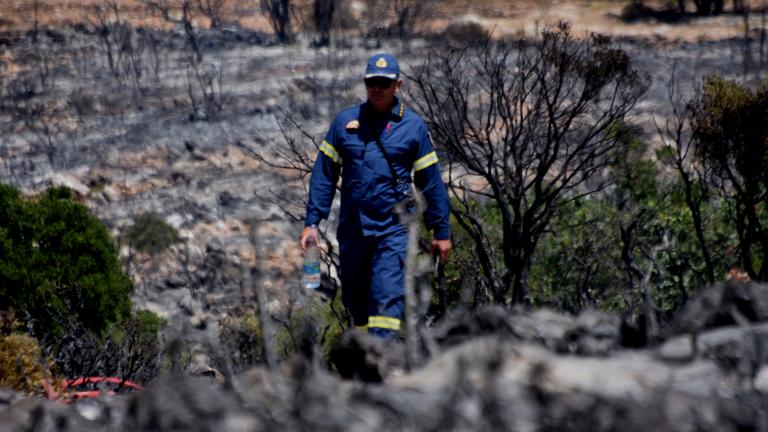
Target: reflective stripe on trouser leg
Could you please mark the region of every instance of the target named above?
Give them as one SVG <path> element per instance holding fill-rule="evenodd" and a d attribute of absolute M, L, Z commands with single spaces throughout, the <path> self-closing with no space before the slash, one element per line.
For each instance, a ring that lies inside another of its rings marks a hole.
<path fill-rule="evenodd" d="M 371 271 L 371 279 L 368 308 L 368 319 L 369 333 L 385 337 L 394 337 L 400 329 L 404 306 L 404 271 L 407 243 L 407 231 L 404 229 L 375 239 Z"/>
<path fill-rule="evenodd" d="M 366 326 L 368 329 L 373 328 L 377 328 L 389 330 L 400 331 L 401 329 L 401 321 L 400 319 L 384 316 L 370 316 L 368 319 L 369 324 Z"/>

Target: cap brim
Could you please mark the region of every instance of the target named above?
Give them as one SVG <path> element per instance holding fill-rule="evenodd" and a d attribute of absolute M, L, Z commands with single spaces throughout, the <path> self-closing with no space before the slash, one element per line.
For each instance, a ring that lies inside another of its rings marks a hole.
<path fill-rule="evenodd" d="M 365 79 L 377 77 L 382 77 L 394 80 L 398 78 L 398 74 L 378 73 L 367 73 L 369 74 L 365 74 Z"/>

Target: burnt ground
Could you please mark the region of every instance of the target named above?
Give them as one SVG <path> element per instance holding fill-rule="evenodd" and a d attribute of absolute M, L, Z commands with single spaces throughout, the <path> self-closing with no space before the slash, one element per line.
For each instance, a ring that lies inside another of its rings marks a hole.
<path fill-rule="evenodd" d="M 571 3 L 544 2 L 535 7 L 528 3 L 511 12 L 504 2 L 446 3 L 427 25 L 435 34 L 407 39 L 366 40 L 349 32 L 339 34 L 333 47 L 313 49 L 307 35 L 291 46 L 279 46 L 255 10 L 240 10 L 242 25 L 229 24 L 221 30 L 196 30 L 203 60 L 196 61 L 182 29 L 126 11 L 130 25 L 110 27 L 109 39 L 104 38 L 92 16 L 75 20 L 89 9 L 77 9 L 77 2 L 49 5 L 37 33 L 29 29 L 28 2 L 3 2 L 4 31 L 0 36 L 0 95 L 0 179 L 33 196 L 52 184 L 68 184 L 113 233 L 135 285 L 135 308 L 148 309 L 170 319 L 171 332 L 202 328 L 202 338 L 215 338 L 217 318 L 254 304 L 254 283 L 268 288 L 268 308 L 277 314 L 284 302 L 301 296 L 296 269 L 301 257 L 296 243 L 304 189 L 294 172 L 267 164 L 281 160 L 275 152 L 285 145 L 285 116 L 290 116 L 317 140 L 336 111 L 357 101 L 364 94 L 360 78 L 365 59 L 378 49 L 396 53 L 406 70 L 419 64 L 452 21 L 462 17 L 481 23 L 500 37 L 532 35 L 536 24 L 562 18 L 573 18 L 575 31 L 608 31 L 652 80 L 651 87 L 631 119 L 651 142 L 655 139 L 653 119 L 662 120 L 668 111 L 667 84 L 675 69 L 684 94 L 709 72 L 754 84 L 765 75 L 766 59 L 761 60 L 759 39 L 752 34 L 747 42 L 737 33 L 742 17 L 731 15 L 672 24 L 649 22 L 623 24 L 617 17 L 617 2 Z M 183 241 L 159 256 L 133 255 L 121 237 L 127 227 L 144 212 L 155 212 L 180 231 Z M 311 140 L 289 127 L 301 150 L 314 155 Z"/>

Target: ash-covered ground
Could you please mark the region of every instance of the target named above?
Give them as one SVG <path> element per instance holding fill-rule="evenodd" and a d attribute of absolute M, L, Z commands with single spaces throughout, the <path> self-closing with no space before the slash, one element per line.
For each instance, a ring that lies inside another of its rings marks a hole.
<path fill-rule="evenodd" d="M 180 231 L 183 241 L 157 257 L 136 254 L 123 243 L 121 253 L 135 282 L 134 304 L 140 309 L 148 309 L 172 320 L 181 313 L 197 315 L 195 323 L 253 300 L 251 270 L 260 267 L 260 282 L 267 287 L 276 307 L 291 293 L 299 296 L 297 266 L 300 260 L 296 239 L 301 223 L 290 216 L 302 214 L 300 205 L 306 193 L 297 173 L 269 165 L 282 162 L 278 154 L 291 136 L 309 157 L 315 156 L 310 137 L 303 136 L 290 119 L 319 141 L 336 110 L 360 102 L 364 94 L 360 79 L 366 58 L 380 49 L 396 53 L 406 71 L 420 64 L 429 51 L 440 43 L 437 39 L 388 40 L 380 48 L 370 48 L 364 39 L 348 38 L 331 47 L 314 49 L 304 39 L 291 46 L 272 45 L 268 34 L 240 29 L 200 32 L 202 61 L 196 62 L 184 35 L 173 31 L 133 30 L 129 38 L 136 47 L 124 53 L 116 72 L 111 71 L 103 43 L 93 28 L 83 26 L 40 32 L 35 43 L 29 33 L 5 34 L 0 153 L 0 181 L 19 187 L 26 194 L 35 195 L 54 183 L 72 187 L 98 218 L 104 221 L 118 241 L 139 215 L 152 211 Z M 743 42 L 739 40 L 665 43 L 623 37 L 618 43 L 651 78 L 651 86 L 630 120 L 652 140 L 656 126 L 670 110 L 667 93 L 673 69 L 683 92 L 689 91 L 709 72 L 753 82 L 761 76 L 756 45 L 745 75 Z"/>
<path fill-rule="evenodd" d="M 133 297 L 135 308 L 150 310 L 169 320 L 168 339 L 182 334 L 205 345 L 217 340 L 219 318 L 255 307 L 255 284 L 266 287 L 266 308 L 277 313 L 288 299 L 302 296 L 297 269 L 301 259 L 297 240 L 306 188 L 293 170 L 275 167 L 289 138 L 295 138 L 300 150 L 314 158 L 312 139 L 321 139 L 336 110 L 362 101 L 362 73 L 366 59 L 377 50 L 395 53 L 406 71 L 419 66 L 427 54 L 449 38 L 439 34 L 421 38 L 373 41 L 354 36 L 338 37 L 330 47 L 312 48 L 307 36 L 288 46 L 274 44 L 272 34 L 235 26 L 217 30 L 197 29 L 201 59 L 196 59 L 183 30 L 113 26 L 107 36 L 91 23 L 32 30 L 10 30 L 0 34 L 0 182 L 16 186 L 28 195 L 36 195 L 52 184 L 67 184 L 111 231 L 135 286 Z M 655 120 L 662 121 L 669 112 L 668 85 L 674 73 L 683 93 L 690 92 L 703 76 L 712 73 L 753 83 L 764 77 L 767 63 L 761 56 L 759 43 L 732 36 L 698 41 L 664 38 L 664 25 L 653 36 L 621 34 L 616 41 L 651 78 L 651 86 L 629 120 L 652 142 L 655 138 Z M 124 240 L 125 231 L 142 213 L 155 213 L 180 231 L 182 241 L 155 256 L 134 252 Z M 524 348 L 510 348 L 519 356 L 537 357 L 540 350 Z M 741 17 L 728 15 L 719 20 L 738 27 Z M 374 400 L 379 391 L 349 389 Z M 470 404 L 460 415 L 490 408 Z M 516 33 L 511 29 L 502 29 L 506 38 Z M 455 387 L 456 398 L 461 398 L 462 387 Z M 305 137 L 292 122 L 311 135 Z M 685 23 L 673 28 L 679 34 Z"/>

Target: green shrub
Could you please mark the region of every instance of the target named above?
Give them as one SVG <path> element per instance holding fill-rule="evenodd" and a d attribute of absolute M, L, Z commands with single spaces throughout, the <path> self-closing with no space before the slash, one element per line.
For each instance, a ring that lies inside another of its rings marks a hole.
<path fill-rule="evenodd" d="M 50 375 L 50 361 L 44 357 L 38 342 L 30 336 L 18 332 L 22 324 L 17 320 L 13 311 L 5 313 L 0 313 L 0 388 L 7 388 L 27 393 L 33 393 L 41 389 L 42 380 Z"/>
<path fill-rule="evenodd" d="M 707 185 L 714 194 L 725 200 L 731 210 L 730 225 L 734 226 L 740 242 L 735 248 L 739 256 L 740 264 L 752 279 L 768 280 L 768 260 L 765 255 L 768 250 L 768 206 L 768 107 L 768 79 L 754 90 L 737 82 L 724 79 L 715 75 L 709 75 L 697 91 L 697 98 L 690 105 L 692 116 L 696 161 L 707 174 Z"/>
<path fill-rule="evenodd" d="M 153 255 L 163 252 L 171 245 L 179 240 L 179 234 L 177 230 L 165 222 L 163 218 L 153 213 L 144 213 L 135 220 L 134 224 L 127 230 L 126 237 L 130 246 L 135 249 Z"/>
<path fill-rule="evenodd" d="M 339 342 L 344 331 L 342 323 L 343 318 L 336 313 L 343 313 L 344 308 L 341 302 L 341 295 L 337 293 L 334 298 L 329 301 L 325 301 L 313 295 L 307 296 L 303 302 L 292 305 L 286 318 L 281 320 L 282 326 L 278 328 L 276 336 L 276 345 L 277 355 L 286 358 L 296 353 L 301 353 L 308 355 L 312 345 L 318 345 L 325 360 L 329 359 L 330 352 Z"/>
<path fill-rule="evenodd" d="M 85 206 L 75 201 L 70 190 L 64 187 L 50 188 L 40 198 L 25 200 L 15 188 L 0 184 L 0 281 L 0 310 L 16 309 L 36 337 L 60 333 L 71 319 L 78 322 L 91 332 L 102 333 L 108 325 L 129 316 L 131 283 L 121 268 L 113 243 L 104 225 L 93 216 Z"/>
<path fill-rule="evenodd" d="M 484 281 L 486 276 L 480 262 L 477 245 L 468 231 L 461 226 L 455 216 L 450 216 L 450 222 L 453 235 L 452 241 L 453 247 L 448 264 L 445 268 L 445 287 L 446 309 L 450 310 L 458 306 L 471 307 L 492 302 L 491 295 Z M 466 207 L 455 198 L 452 198 L 452 207 L 466 213 L 471 214 L 485 227 L 487 244 L 493 249 L 501 249 L 502 237 L 501 216 L 498 207 L 491 202 L 467 201 Z M 433 295 L 431 312 L 436 315 L 439 311 L 439 304 L 440 288 L 435 280 L 433 284 Z M 493 271 L 502 266 L 501 256 L 497 255 L 489 271 Z M 432 240 L 432 234 L 422 225 L 421 238 Z M 502 276 L 494 274 L 494 279 Z"/>
<path fill-rule="evenodd" d="M 167 325 L 167 321 L 150 311 L 144 310 L 140 310 L 135 312 L 132 318 L 138 339 L 144 343 L 157 343 L 159 335 L 163 328 Z"/>
<path fill-rule="evenodd" d="M 244 315 L 236 317 L 227 317 L 220 320 L 219 323 L 221 331 L 220 336 L 221 343 L 234 370 L 238 371 L 258 363 L 264 363 L 263 352 L 263 345 L 264 341 L 262 329 L 258 316 L 252 312 Z"/>
<path fill-rule="evenodd" d="M 286 359 L 298 353 L 308 355 L 318 346 L 323 357 L 327 362 L 331 351 L 339 342 L 344 331 L 343 318 L 340 314 L 345 313 L 339 294 L 330 301 L 321 300 L 314 296 L 306 296 L 303 301 L 290 305 L 285 316 L 273 317 L 278 324 L 274 329 L 274 341 L 272 346 L 276 359 Z M 265 363 L 264 350 L 265 340 L 258 313 L 249 313 L 236 317 L 230 317 L 220 320 L 221 334 L 221 341 L 231 365 L 235 371 L 257 364 Z"/>

